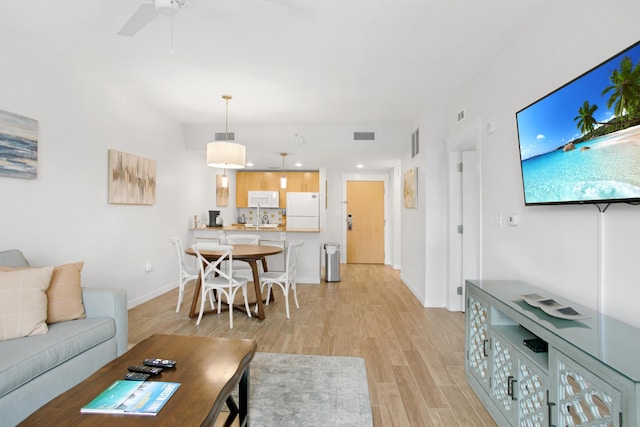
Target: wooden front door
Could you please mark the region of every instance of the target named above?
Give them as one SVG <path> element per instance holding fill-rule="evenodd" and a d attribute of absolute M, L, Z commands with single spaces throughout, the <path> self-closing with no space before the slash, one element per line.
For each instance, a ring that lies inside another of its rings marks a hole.
<path fill-rule="evenodd" d="M 384 264 L 384 181 L 347 181 L 347 214 L 351 216 L 352 228 L 347 227 L 347 263 L 378 264 Z"/>

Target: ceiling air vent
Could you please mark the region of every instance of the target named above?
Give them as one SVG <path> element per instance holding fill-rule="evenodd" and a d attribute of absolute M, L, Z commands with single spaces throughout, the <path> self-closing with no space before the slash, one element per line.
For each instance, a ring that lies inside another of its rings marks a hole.
<path fill-rule="evenodd" d="M 235 140 L 235 136 L 234 132 L 230 132 L 227 134 L 226 132 L 216 132 L 215 135 L 215 141 L 233 141 Z M 227 137 L 228 134 L 228 138 Z"/>
<path fill-rule="evenodd" d="M 374 141 L 375 139 L 375 132 L 355 132 L 354 131 L 353 136 L 354 141 Z"/>

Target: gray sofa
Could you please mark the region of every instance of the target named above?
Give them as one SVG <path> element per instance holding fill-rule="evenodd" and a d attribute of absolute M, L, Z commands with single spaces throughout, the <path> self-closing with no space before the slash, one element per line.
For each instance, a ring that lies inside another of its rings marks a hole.
<path fill-rule="evenodd" d="M 85 379 L 102 366 L 127 351 L 128 329 L 126 290 L 118 289 L 82 288 L 82 295 L 87 318 L 51 324 L 46 334 L 0 341 L 0 427 L 15 425 L 53 398 Z M 16 267 L 29 265 L 18 251 L 5 251 L 0 254 L 0 265 Z"/>

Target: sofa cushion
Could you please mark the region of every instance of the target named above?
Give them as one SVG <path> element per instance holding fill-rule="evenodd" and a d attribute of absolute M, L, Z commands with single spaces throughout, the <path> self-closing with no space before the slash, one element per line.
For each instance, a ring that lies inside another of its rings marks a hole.
<path fill-rule="evenodd" d="M 46 267 L 30 269 L 20 269 L 12 271 L 0 271 L 0 341 L 14 338 L 47 333 L 47 324 L 45 323 L 47 315 L 47 304 L 46 289 L 48 288 L 54 267 Z"/>
<path fill-rule="evenodd" d="M 29 267 L 30 265 L 20 250 L 13 249 L 13 250 L 0 251 L 0 266 L 17 267 Z"/>
<path fill-rule="evenodd" d="M 0 397 L 16 389 L 45 372 L 50 370 L 79 354 L 115 336 L 115 324 L 113 318 L 97 317 L 58 323 L 49 326 L 49 333 L 42 335 L 20 338 L 0 342 Z"/>

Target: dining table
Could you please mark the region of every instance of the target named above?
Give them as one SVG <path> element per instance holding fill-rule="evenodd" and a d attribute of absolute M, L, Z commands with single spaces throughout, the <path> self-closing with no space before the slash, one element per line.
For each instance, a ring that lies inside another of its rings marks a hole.
<path fill-rule="evenodd" d="M 252 316 L 264 321 L 265 315 L 264 305 L 265 301 L 262 297 L 259 275 L 258 261 L 260 261 L 265 272 L 268 271 L 266 257 L 283 252 L 281 247 L 266 245 L 233 244 L 232 255 L 233 261 L 243 261 L 248 263 L 251 267 L 256 298 L 257 312 L 252 312 Z M 190 319 L 198 317 L 197 308 L 201 290 L 201 277 L 198 275 L 189 314 Z M 210 262 L 218 259 L 223 253 L 222 251 L 204 250 L 200 250 L 201 255 Z M 184 251 L 189 255 L 196 256 L 195 252 L 192 248 L 188 248 Z M 205 314 L 212 312 L 214 310 L 206 310 Z M 242 305 L 242 312 L 246 309 Z M 251 306 L 255 302 L 250 302 Z M 273 298 L 273 292 L 270 297 Z"/>

